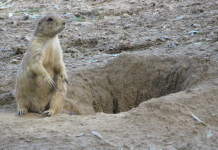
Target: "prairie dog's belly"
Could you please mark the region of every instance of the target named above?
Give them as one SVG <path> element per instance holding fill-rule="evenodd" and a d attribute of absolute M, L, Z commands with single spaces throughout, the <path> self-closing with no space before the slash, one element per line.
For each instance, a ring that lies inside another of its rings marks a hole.
<path fill-rule="evenodd" d="M 53 47 L 51 47 L 47 49 L 46 52 L 48 54 L 43 55 L 45 56 L 43 59 L 43 66 L 52 78 L 53 78 L 54 74 L 54 69 L 55 65 L 54 67 L 55 61 L 55 56 L 56 52 L 54 48 L 53 50 Z"/>
<path fill-rule="evenodd" d="M 51 54 L 50 52 L 47 56 L 46 54 L 43 60 L 43 65 L 45 69 L 46 67 L 46 70 L 49 69 L 47 70 L 52 69 L 54 68 L 55 58 L 53 53 L 54 53 L 53 51 Z"/>

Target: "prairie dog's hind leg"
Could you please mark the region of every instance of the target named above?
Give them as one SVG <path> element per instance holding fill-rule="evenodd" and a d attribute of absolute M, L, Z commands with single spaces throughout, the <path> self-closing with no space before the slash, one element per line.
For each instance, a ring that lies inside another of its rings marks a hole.
<path fill-rule="evenodd" d="M 22 107 L 24 108 L 19 109 L 18 114 L 19 115 L 21 116 L 26 114 L 27 112 L 28 114 L 28 109 L 26 107 Z"/>
<path fill-rule="evenodd" d="M 18 115 L 20 115 L 21 116 L 26 114 L 27 112 L 28 114 L 28 108 L 30 107 L 30 103 L 29 100 L 23 97 L 18 97 L 20 98 L 16 98 L 17 102 L 18 110 Z"/>
<path fill-rule="evenodd" d="M 51 100 L 49 104 L 49 110 L 43 112 L 43 115 L 51 117 L 49 116 L 51 116 L 56 113 L 61 112 L 64 104 L 64 99 L 66 92 L 66 86 L 64 82 L 63 84 L 61 77 L 56 74 L 55 77 L 55 81 L 57 81 L 56 84 L 57 85 L 55 90 L 51 98 Z"/>

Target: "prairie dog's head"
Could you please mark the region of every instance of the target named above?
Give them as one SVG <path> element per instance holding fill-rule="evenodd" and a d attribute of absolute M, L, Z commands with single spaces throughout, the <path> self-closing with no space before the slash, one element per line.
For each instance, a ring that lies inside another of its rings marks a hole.
<path fill-rule="evenodd" d="M 45 16 L 44 16 L 39 20 L 35 30 L 35 35 L 40 36 L 45 36 L 52 37 L 56 35 L 62 31 L 65 27 L 66 21 L 58 15 L 56 14 L 49 14 Z"/>

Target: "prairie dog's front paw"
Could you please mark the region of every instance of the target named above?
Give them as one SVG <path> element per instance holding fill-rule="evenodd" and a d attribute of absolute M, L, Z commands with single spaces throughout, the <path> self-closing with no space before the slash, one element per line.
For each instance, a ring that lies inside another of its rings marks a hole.
<path fill-rule="evenodd" d="M 51 87 L 55 88 L 56 85 L 52 78 L 51 79 L 50 75 L 46 75 L 48 76 L 43 76 L 44 82 Z"/>
<path fill-rule="evenodd" d="M 49 117 L 53 115 L 54 113 L 54 111 L 52 110 L 46 110 L 48 111 L 44 111 L 43 114 L 44 115 Z"/>
<path fill-rule="evenodd" d="M 68 78 L 66 74 L 60 74 L 60 78 L 61 77 L 63 82 L 69 83 L 68 80 Z"/>

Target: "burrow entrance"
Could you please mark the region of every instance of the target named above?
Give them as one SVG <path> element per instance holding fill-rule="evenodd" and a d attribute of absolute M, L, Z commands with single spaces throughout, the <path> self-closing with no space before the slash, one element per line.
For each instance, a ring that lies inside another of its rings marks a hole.
<path fill-rule="evenodd" d="M 164 55 L 160 56 L 152 55 L 146 55 L 142 53 L 129 53 L 125 54 L 121 54 L 107 63 L 105 67 L 92 69 L 88 70 L 84 70 L 72 76 L 76 81 L 68 92 L 68 97 L 72 99 L 71 103 L 67 103 L 69 109 L 80 114 L 92 114 L 93 112 L 118 113 L 126 111 L 138 106 L 141 103 L 150 99 L 159 97 L 185 90 L 210 79 L 217 77 L 217 64 L 200 57 L 176 56 L 168 56 Z"/>

